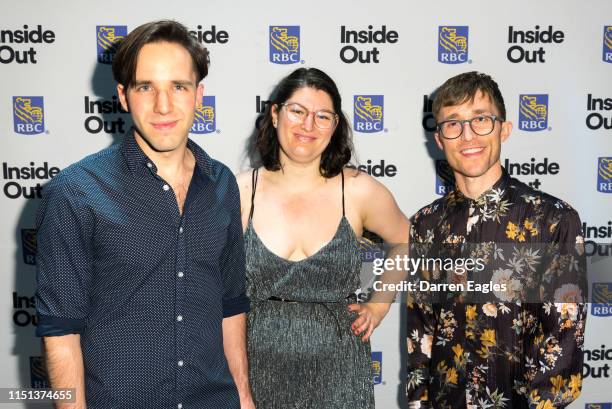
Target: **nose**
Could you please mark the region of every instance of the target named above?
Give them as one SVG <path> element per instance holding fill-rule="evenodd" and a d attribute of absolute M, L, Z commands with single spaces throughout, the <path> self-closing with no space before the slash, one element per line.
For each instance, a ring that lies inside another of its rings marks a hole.
<path fill-rule="evenodd" d="M 170 112 L 172 104 L 171 103 L 171 97 L 167 91 L 163 90 L 164 91 L 158 91 L 156 95 L 155 106 L 155 112 L 162 114 L 166 114 Z"/>
<path fill-rule="evenodd" d="M 302 128 L 307 131 L 311 131 L 313 129 L 314 123 L 314 117 L 315 113 L 313 112 L 309 112 L 307 116 L 305 117 L 303 122 L 302 124 Z"/>
<path fill-rule="evenodd" d="M 461 135 L 461 138 L 466 141 L 470 141 L 476 136 L 473 132 L 471 128 L 471 126 L 469 122 L 466 121 L 462 123 L 463 131 Z"/>

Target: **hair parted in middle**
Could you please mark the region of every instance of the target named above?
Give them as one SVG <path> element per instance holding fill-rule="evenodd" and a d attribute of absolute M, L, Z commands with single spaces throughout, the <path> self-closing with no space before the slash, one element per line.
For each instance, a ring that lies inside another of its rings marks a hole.
<path fill-rule="evenodd" d="M 273 107 L 279 108 L 284 103 L 299 89 L 308 87 L 323 91 L 329 95 L 332 101 L 334 111 L 338 116 L 338 122 L 328 145 L 321 155 L 320 168 L 321 175 L 328 178 L 338 175 L 350 161 L 353 155 L 352 133 L 349 123 L 341 108 L 341 97 L 335 82 L 324 72 L 315 68 L 299 68 L 280 81 L 272 95 L 257 129 L 256 140 L 256 147 L 260 156 L 262 165 L 269 171 L 281 170 L 280 155 L 280 145 L 275 128 L 272 122 L 272 111 Z"/>

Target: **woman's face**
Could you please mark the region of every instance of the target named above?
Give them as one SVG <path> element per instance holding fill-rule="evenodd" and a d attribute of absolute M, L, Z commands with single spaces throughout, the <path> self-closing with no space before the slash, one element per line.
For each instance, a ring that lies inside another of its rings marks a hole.
<path fill-rule="evenodd" d="M 308 87 L 298 88 L 281 106 L 273 105 L 272 110 L 272 118 L 277 130 L 277 135 L 281 150 L 280 155 L 281 165 L 288 160 L 303 164 L 309 163 L 320 160 L 321 155 L 328 145 L 337 125 L 337 116 L 334 111 L 331 97 L 327 92 Z"/>

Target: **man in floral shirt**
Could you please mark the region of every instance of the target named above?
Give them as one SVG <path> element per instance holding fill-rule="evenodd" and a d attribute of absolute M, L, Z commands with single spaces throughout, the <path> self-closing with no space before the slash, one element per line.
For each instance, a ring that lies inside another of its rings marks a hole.
<path fill-rule="evenodd" d="M 500 144 L 509 137 L 513 125 L 507 121 L 503 98 L 495 81 L 488 75 L 471 72 L 452 77 L 438 89 L 433 106 L 433 113 L 437 123 L 435 142 L 444 152 L 455 179 L 455 189 L 413 215 L 410 235 L 413 257 L 444 258 L 481 258 L 483 270 L 464 273 L 445 268 L 422 268 L 416 276 L 423 281 L 467 284 L 471 280 L 498 285 L 497 289 L 487 294 L 465 291 L 466 285 L 453 293 L 411 292 L 408 298 L 408 363 L 407 398 L 411 408 L 517 408 L 549 409 L 565 407 L 580 395 L 583 345 L 586 313 L 583 297 L 586 293 L 586 263 L 578 213 L 565 202 L 532 188 L 509 176 L 500 163 Z"/>

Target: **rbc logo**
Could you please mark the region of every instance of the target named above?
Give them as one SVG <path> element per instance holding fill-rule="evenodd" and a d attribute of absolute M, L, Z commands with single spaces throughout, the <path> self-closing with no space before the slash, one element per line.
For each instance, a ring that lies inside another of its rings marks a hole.
<path fill-rule="evenodd" d="M 591 314 L 594 316 L 612 316 L 612 283 L 593 283 L 592 288 L 592 303 Z"/>
<path fill-rule="evenodd" d="M 216 131 L 216 119 L 215 96 L 204 96 L 201 105 L 196 109 L 194 121 L 190 132 L 194 134 L 208 134 Z"/>
<path fill-rule="evenodd" d="M 44 105 L 42 96 L 38 96 L 34 97 L 13 97 L 14 131 L 17 133 L 27 135 L 32 135 L 39 134 L 44 132 Z"/>
<path fill-rule="evenodd" d="M 372 364 L 372 372 L 374 386 L 382 383 L 382 351 L 376 352 L 371 352 Z"/>
<path fill-rule="evenodd" d="M 23 260 L 25 264 L 32 265 L 36 265 L 36 251 L 37 247 L 36 234 L 36 229 L 21 229 L 22 246 Z"/>
<path fill-rule="evenodd" d="M 519 129 L 531 132 L 545 130 L 548 126 L 548 94 L 540 94 L 538 95 L 519 95 Z"/>
<path fill-rule="evenodd" d="M 469 26 L 439 26 L 438 45 L 438 61 L 447 64 L 456 64 L 468 62 L 468 40 Z"/>
<path fill-rule="evenodd" d="M 359 132 L 366 133 L 373 133 L 382 131 L 384 126 L 384 95 L 354 95 L 354 129 Z"/>
<path fill-rule="evenodd" d="M 96 26 L 97 50 L 97 59 L 99 63 L 106 64 L 112 64 L 113 59 L 116 51 L 115 48 L 118 41 L 123 39 L 127 34 L 127 26 Z"/>
<path fill-rule="evenodd" d="M 277 64 L 292 64 L 300 62 L 300 26 L 269 26 L 269 37 L 270 41 L 269 56 L 270 62 Z"/>
<path fill-rule="evenodd" d="M 437 195 L 443 196 L 455 189 L 454 188 L 454 177 L 453 172 L 451 168 L 446 160 L 436 160 L 436 183 L 435 190 Z"/>
<path fill-rule="evenodd" d="M 597 191 L 604 193 L 612 193 L 612 157 L 602 157 L 598 159 L 598 170 Z"/>
<path fill-rule="evenodd" d="M 612 63 L 612 26 L 604 26 L 603 47 L 603 61 L 608 63 Z"/>
<path fill-rule="evenodd" d="M 35 389 L 44 388 L 49 388 L 49 384 L 47 380 L 47 373 L 45 364 L 43 358 L 39 356 L 30 356 L 30 368 L 31 384 L 31 388 L 37 388 Z"/>
<path fill-rule="evenodd" d="M 585 409 L 612 409 L 612 403 L 588 403 L 585 405 Z"/>

